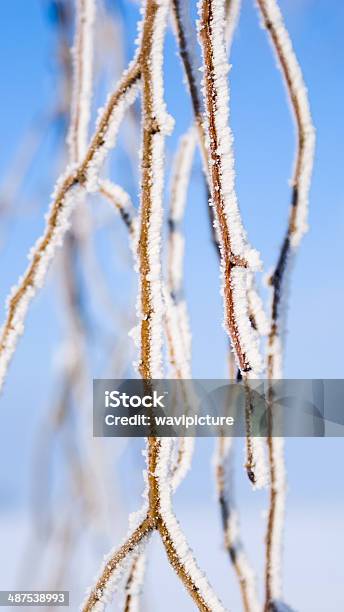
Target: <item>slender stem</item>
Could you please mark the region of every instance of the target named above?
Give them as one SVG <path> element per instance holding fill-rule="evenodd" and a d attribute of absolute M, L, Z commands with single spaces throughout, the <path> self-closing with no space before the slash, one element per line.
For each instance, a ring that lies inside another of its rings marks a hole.
<path fill-rule="evenodd" d="M 296 159 L 292 184 L 292 191 L 289 218 L 285 235 L 273 274 L 270 279 L 272 290 L 272 300 L 268 341 L 268 357 L 267 370 L 269 380 L 280 378 L 282 374 L 282 361 L 281 357 L 282 343 L 281 305 L 286 296 L 285 279 L 290 258 L 294 255 L 303 235 L 307 229 L 307 218 L 308 200 L 314 153 L 315 137 L 309 105 L 308 96 L 301 71 L 287 30 L 283 22 L 283 18 L 276 0 L 257 0 L 263 23 L 269 34 L 283 76 L 295 119 L 297 134 Z M 281 589 L 279 571 L 281 551 L 281 533 L 284 508 L 285 483 L 283 441 L 274 435 L 272 406 L 273 402 L 273 390 L 271 384 L 268 393 L 268 435 L 267 440 L 270 470 L 270 499 L 266 538 L 265 595 L 265 612 L 274 609 L 274 601 L 280 597 Z"/>
<path fill-rule="evenodd" d="M 134 61 L 132 65 L 122 78 L 116 90 L 110 98 L 102 115 L 90 145 L 82 161 L 77 168 L 60 181 L 56 190 L 47 220 L 44 233 L 33 250 L 30 263 L 26 271 L 16 287 L 12 291 L 8 300 L 7 315 L 1 331 L 0 344 L 0 390 L 4 381 L 9 363 L 15 350 L 18 339 L 22 333 L 29 305 L 35 293 L 43 284 L 49 264 L 59 243 L 68 227 L 66 223 L 74 200 L 72 190 L 76 189 L 78 194 L 80 189 L 86 186 L 88 175 L 96 156 L 105 145 L 108 131 L 113 117 L 120 104 L 140 78 L 140 67 L 138 61 Z"/>
<path fill-rule="evenodd" d="M 234 219 L 228 219 L 224 194 L 229 187 L 223 184 L 224 169 L 221 154 L 220 140 L 222 136 L 219 132 L 219 116 L 223 111 L 223 100 L 219 100 L 219 85 L 215 77 L 217 67 L 213 42 L 213 23 L 219 20 L 219 16 L 214 14 L 214 2 L 210 0 L 209 2 L 203 1 L 200 13 L 200 28 L 199 33 L 202 46 L 204 61 L 204 88 L 208 127 L 209 149 L 209 173 L 211 185 L 211 193 L 217 226 L 218 236 L 221 246 L 221 264 L 223 275 L 223 284 L 226 324 L 237 358 L 239 366 L 242 372 L 250 371 L 253 366 L 243 345 L 236 314 L 233 272 L 236 268 L 248 268 L 248 263 L 245 257 L 234 253 L 232 244 L 233 235 L 228 224 Z M 218 40 L 217 45 L 222 43 Z"/>
<path fill-rule="evenodd" d="M 220 505 L 222 523 L 224 535 L 224 543 L 237 577 L 242 598 L 243 608 L 245 612 L 255 612 L 259 609 L 254 576 L 246 555 L 243 546 L 240 536 L 238 515 L 234 505 L 233 494 L 231 490 L 233 487 L 233 476 L 227 472 L 233 467 L 228 465 L 232 459 L 232 447 L 233 441 L 229 438 L 222 437 L 218 439 L 218 447 L 216 461 L 216 479 L 219 505 Z"/>
<path fill-rule="evenodd" d="M 212 612 L 212 608 L 207 604 L 201 594 L 197 585 L 188 572 L 178 553 L 177 549 L 173 541 L 171 534 L 163 520 L 159 518 L 158 525 L 158 530 L 160 534 L 166 553 L 171 565 L 184 585 L 193 600 L 201 612 Z"/>
<path fill-rule="evenodd" d="M 122 563 L 128 555 L 130 555 L 142 541 L 155 528 L 155 522 L 152 522 L 151 517 L 146 517 L 138 527 L 133 532 L 123 545 L 117 550 L 115 554 L 108 559 L 99 579 L 97 581 L 95 586 L 92 590 L 82 608 L 82 612 L 92 612 L 92 611 L 96 605 L 102 598 L 106 588 L 111 579 L 113 574 Z"/>

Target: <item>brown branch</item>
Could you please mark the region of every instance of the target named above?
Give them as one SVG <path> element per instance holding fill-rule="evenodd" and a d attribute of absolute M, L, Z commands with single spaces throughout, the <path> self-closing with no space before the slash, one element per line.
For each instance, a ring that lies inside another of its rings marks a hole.
<path fill-rule="evenodd" d="M 271 315 L 271 328 L 269 338 L 269 344 L 272 348 L 275 339 L 280 333 L 279 326 L 280 310 L 282 295 L 282 287 L 287 266 L 288 259 L 292 249 L 292 237 L 299 229 L 297 223 L 298 209 L 300 205 L 300 192 L 302 188 L 301 182 L 305 180 L 305 167 L 306 157 L 313 154 L 314 140 L 314 129 L 311 122 L 309 108 L 304 108 L 305 98 L 308 106 L 307 95 L 304 84 L 296 81 L 295 67 L 293 63 L 298 64 L 293 51 L 286 49 L 285 42 L 277 28 L 276 20 L 270 14 L 266 0 L 256 0 L 262 15 L 264 25 L 268 32 L 282 72 L 296 122 L 297 138 L 296 158 L 293 179 L 289 219 L 285 236 L 280 251 L 275 268 L 270 280 L 273 292 Z M 274 369 L 273 358 L 270 354 L 268 365 L 268 378 L 274 378 Z M 303 79 L 301 73 L 299 78 Z"/>
<path fill-rule="evenodd" d="M 270 320 L 270 330 L 268 338 L 268 376 L 270 380 L 281 376 L 281 306 L 285 291 L 285 277 L 290 257 L 296 249 L 306 229 L 305 222 L 314 151 L 315 140 L 307 93 L 300 68 L 281 14 L 277 2 L 268 3 L 264 0 L 256 0 L 267 30 L 282 73 L 295 119 L 297 135 L 296 160 L 294 170 L 289 218 L 285 235 L 273 274 L 270 279 L 272 290 L 272 302 Z M 282 441 L 274 437 L 272 406 L 273 402 L 273 391 L 271 385 L 268 391 L 268 435 L 267 440 L 270 470 L 270 499 L 266 538 L 265 595 L 265 612 L 269 612 L 275 609 L 275 599 L 280 596 L 279 589 L 275 584 L 276 561 L 273 557 L 274 540 L 278 537 L 277 530 L 281 527 L 278 522 L 278 512 L 283 512 L 284 494 L 284 462 Z"/>
<path fill-rule="evenodd" d="M 211 608 L 206 603 L 197 586 L 190 575 L 187 571 L 179 556 L 170 533 L 166 525 L 163 520 L 159 517 L 158 526 L 158 530 L 160 534 L 166 553 L 171 565 L 184 585 L 186 589 L 198 608 L 202 612 L 212 612 Z"/>
<path fill-rule="evenodd" d="M 156 521 L 151 516 L 147 516 L 142 522 L 133 532 L 123 545 L 118 550 L 115 554 L 108 559 L 101 575 L 82 608 L 82 612 L 91 612 L 96 604 L 100 601 L 113 573 L 121 564 L 137 547 L 148 535 L 156 526 Z"/>
<path fill-rule="evenodd" d="M 251 367 L 246 353 L 242 346 L 234 310 L 234 301 L 232 281 L 232 271 L 237 265 L 246 267 L 246 262 L 235 262 L 231 244 L 231 239 L 224 210 L 225 210 L 223 197 L 224 187 L 222 183 L 222 174 L 220 165 L 219 148 L 219 141 L 216 123 L 217 103 L 217 91 L 214 81 L 214 74 L 215 70 L 212 40 L 212 22 L 214 18 L 212 1 L 208 2 L 203 1 L 202 7 L 200 29 L 200 39 L 202 43 L 204 57 L 206 110 L 208 115 L 210 147 L 209 152 L 211 162 L 209 167 L 211 182 L 212 199 L 218 224 L 218 230 L 222 245 L 221 252 L 221 257 L 224 274 L 224 296 L 226 312 L 226 320 L 231 340 L 242 372 L 250 371 Z"/>

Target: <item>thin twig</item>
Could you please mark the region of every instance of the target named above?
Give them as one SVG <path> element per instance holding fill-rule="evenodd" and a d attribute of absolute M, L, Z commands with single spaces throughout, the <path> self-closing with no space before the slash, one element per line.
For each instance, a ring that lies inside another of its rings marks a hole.
<path fill-rule="evenodd" d="M 141 592 L 143 584 L 146 564 L 146 554 L 144 550 L 133 560 L 128 578 L 126 584 L 125 590 L 126 596 L 123 612 L 139 612 L 140 608 L 140 604 Z"/>
<path fill-rule="evenodd" d="M 276 0 L 256 0 L 262 16 L 264 26 L 267 30 L 283 76 L 296 123 L 297 137 L 297 151 L 292 186 L 291 206 L 286 234 L 280 252 L 275 269 L 270 279 L 272 290 L 271 321 L 268 342 L 268 376 L 270 380 L 280 378 L 282 373 L 282 362 L 281 355 L 283 334 L 281 308 L 286 299 L 286 280 L 287 270 L 304 234 L 307 230 L 308 198 L 313 164 L 315 141 L 315 134 L 310 111 L 308 97 L 301 70 Z M 265 602 L 265 612 L 277 609 L 281 593 L 281 536 L 284 514 L 285 478 L 283 439 L 274 435 L 272 410 L 273 392 L 270 384 L 268 402 L 269 414 L 268 425 L 269 429 L 267 438 L 271 480 L 269 512 L 266 537 Z"/>
<path fill-rule="evenodd" d="M 8 301 L 6 319 L 1 331 L 0 344 L 0 390 L 4 382 L 9 363 L 15 351 L 17 342 L 24 329 L 24 325 L 29 305 L 36 292 L 44 283 L 49 265 L 55 254 L 56 249 L 61 243 L 68 226 L 72 210 L 85 189 L 92 190 L 97 188 L 97 176 L 100 168 L 109 150 L 114 144 L 121 119 L 127 105 L 131 103 L 136 95 L 135 86 L 139 82 L 140 72 L 140 65 L 136 57 L 121 79 L 115 91 L 111 96 L 98 122 L 97 127 L 88 149 L 82 161 L 76 168 L 69 170 L 58 180 L 47 219 L 44 233 L 30 252 L 30 264 L 17 286 L 12 289 Z"/>
<path fill-rule="evenodd" d="M 252 332 L 248 311 L 245 282 L 247 275 L 253 267 L 258 265 L 259 259 L 257 253 L 248 246 L 245 232 L 242 225 L 235 192 L 232 147 L 232 137 L 228 124 L 228 91 L 227 76 L 228 68 L 224 28 L 225 20 L 224 1 L 212 0 L 200 4 L 199 38 L 202 46 L 204 65 L 204 90 L 209 160 L 209 174 L 211 181 L 211 196 L 214 209 L 216 226 L 221 252 L 221 268 L 223 280 L 223 291 L 225 314 L 225 324 L 237 358 L 238 365 L 242 372 L 259 371 L 261 367 L 261 361 L 255 336 Z"/>
<path fill-rule="evenodd" d="M 164 307 L 164 323 L 168 348 L 169 362 L 171 366 L 172 378 L 180 381 L 185 405 L 192 403 L 191 395 L 192 390 L 190 381 L 192 376 L 190 362 L 191 357 L 190 342 L 187 308 L 185 300 L 175 302 L 169 293 L 173 292 L 170 286 L 163 285 Z M 135 255 L 136 250 L 138 226 L 138 215 L 131 202 L 129 195 L 119 186 L 114 184 L 109 180 L 99 180 L 99 192 L 116 208 L 129 232 L 130 238 L 130 247 Z M 179 438 L 179 448 L 177 454 L 177 459 L 172 470 L 172 490 L 176 489 L 187 473 L 190 467 L 193 453 L 194 441 L 193 437 Z M 178 282 L 178 295 L 180 286 Z M 184 380 L 188 381 L 183 385 Z M 172 253 L 176 251 L 172 248 Z M 179 265 L 181 264 L 178 257 Z"/>
<path fill-rule="evenodd" d="M 74 67 L 73 68 L 73 88 L 70 130 L 68 140 L 71 162 L 79 163 L 87 148 L 88 136 L 88 129 L 91 111 L 92 85 L 93 51 L 93 24 L 95 17 L 95 0 L 76 0 L 76 32 L 74 41 L 73 52 Z"/>
<path fill-rule="evenodd" d="M 240 529 L 238 513 L 235 507 L 233 496 L 233 460 L 232 453 L 233 439 L 229 437 L 220 437 L 217 442 L 217 450 L 215 458 L 215 464 L 217 489 L 223 527 L 225 546 L 228 553 L 238 579 L 244 610 L 246 612 L 258 612 L 260 609 L 256 590 L 255 577 L 246 555 L 240 535 Z"/>
<path fill-rule="evenodd" d="M 105 605 L 108 600 L 108 591 L 111 585 L 117 577 L 116 574 L 123 570 L 123 562 L 129 563 L 131 554 L 137 550 L 138 545 L 150 534 L 155 527 L 155 521 L 152 521 L 150 517 L 146 517 L 136 529 L 132 533 L 120 548 L 112 555 L 110 554 L 98 579 L 95 586 L 90 592 L 82 607 L 82 612 L 92 612 L 98 603 L 97 611 L 99 608 L 99 604 L 103 603 Z"/>

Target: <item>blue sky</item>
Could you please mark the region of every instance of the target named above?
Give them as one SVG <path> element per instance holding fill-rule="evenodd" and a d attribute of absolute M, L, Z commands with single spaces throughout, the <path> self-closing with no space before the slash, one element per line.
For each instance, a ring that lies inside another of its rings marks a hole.
<path fill-rule="evenodd" d="M 285 371 L 290 378 L 343 378 L 343 262 L 344 204 L 343 171 L 344 135 L 343 106 L 344 98 L 343 3 L 338 0 L 280 0 L 308 88 L 317 136 L 317 149 L 310 205 L 310 230 L 301 247 L 293 274 L 289 306 L 287 349 Z M 292 121 L 281 78 L 264 31 L 260 27 L 252 1 L 243 0 L 243 9 L 231 57 L 231 125 L 234 132 L 238 197 L 251 243 L 261 251 L 266 272 L 274 264 L 285 227 L 290 196 L 288 182 L 292 172 L 295 139 Z M 0 508 L 16 511 L 27 507 L 29 495 L 29 473 L 33 441 L 39 417 L 46 408 L 48 394 L 54 389 L 53 370 L 54 349 L 63 325 L 54 275 L 49 277 L 47 286 L 33 304 L 28 318 L 26 333 L 18 348 L 2 399 L 2 421 L 0 475 Z M 295 538 L 301 537 L 308 515 L 312 517 L 314 531 L 325 531 L 332 548 L 332 555 L 325 537 L 321 538 L 321 565 L 311 563 L 313 541 L 310 534 L 304 545 L 310 551 L 301 558 L 307 577 L 311 566 L 318 585 L 330 571 L 333 593 L 340 598 L 340 578 L 334 571 L 334 559 L 339 559 L 342 544 L 335 536 L 343 506 L 343 494 L 338 488 L 338 463 L 343 440 L 298 440 L 287 443 L 290 491 L 289 553 L 287 548 L 288 585 L 303 612 L 337 611 L 334 595 L 325 597 L 327 585 L 310 594 L 312 573 L 308 585 L 309 601 L 305 596 L 305 587 L 297 581 Z M 35 117 L 51 106 L 55 93 L 56 76 L 54 32 L 42 8 L 45 3 L 14 0 L 2 4 L 0 24 L 0 63 L 2 88 L 0 123 L 0 176 L 4 176 L 10 167 L 19 143 Z M 209 239 L 209 228 L 199 159 L 194 168 L 185 222 L 188 245 L 185 264 L 185 287 L 190 309 L 194 346 L 193 368 L 195 377 L 218 378 L 226 375 L 226 342 L 221 324 L 222 306 L 219 294 L 218 264 Z M 26 253 L 41 231 L 57 169 L 51 146 L 52 136 L 48 135 L 37 164 L 21 190 L 19 207 L 20 213 L 0 235 L 7 237 L 1 249 L 0 272 L 0 304 L 26 265 Z M 191 108 L 182 84 L 182 75 L 173 40 L 169 33 L 166 49 L 166 96 L 169 110 L 176 119 L 176 127 L 167 144 L 167 169 L 178 138 L 191 122 Z M 99 257 L 106 267 L 105 273 L 112 283 L 112 293 L 128 295 L 128 286 L 134 286 L 134 277 L 128 282 L 120 266 L 127 256 L 125 232 L 119 227 L 114 230 L 122 254 L 118 258 L 111 232 L 101 234 L 98 245 Z M 185 483 L 179 503 L 188 523 L 195 498 L 206 518 L 212 516 L 208 500 L 213 494 L 212 484 L 199 488 L 208 465 L 210 442 L 202 442 L 193 476 Z M 124 0 L 119 3 L 127 21 L 126 53 L 131 56 L 135 34 L 136 8 Z M 114 156 L 111 170 L 115 179 L 121 179 L 137 202 L 137 190 L 125 163 Z M 243 505 L 257 506 L 247 485 L 239 480 L 239 491 Z"/>

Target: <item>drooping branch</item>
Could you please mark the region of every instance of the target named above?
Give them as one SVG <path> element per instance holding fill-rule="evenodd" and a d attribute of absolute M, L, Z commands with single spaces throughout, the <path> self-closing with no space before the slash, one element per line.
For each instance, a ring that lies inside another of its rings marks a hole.
<path fill-rule="evenodd" d="M 82 612 L 93 612 L 95 609 L 100 612 L 111 599 L 112 595 L 121 579 L 127 570 L 134 553 L 137 555 L 139 551 L 139 547 L 145 540 L 155 527 L 155 524 L 149 517 L 144 519 L 136 529 L 131 534 L 119 549 L 114 552 L 109 554 L 102 569 L 94 587 L 88 594 L 82 607 Z"/>
<path fill-rule="evenodd" d="M 196 143 L 196 135 L 193 127 L 181 138 L 174 164 L 174 170 L 172 175 L 170 205 L 168 223 L 168 246 L 167 269 L 167 286 L 170 297 L 174 304 L 177 316 L 177 324 L 179 328 L 177 335 L 182 341 L 182 345 L 178 347 L 180 355 L 179 362 L 183 361 L 182 371 L 176 377 L 182 379 L 191 379 L 190 361 L 191 339 L 187 310 L 183 289 L 183 274 L 184 246 L 185 242 L 181 226 L 184 215 L 187 194 Z"/>
<path fill-rule="evenodd" d="M 23 331 L 28 308 L 36 292 L 41 288 L 44 283 L 50 262 L 54 258 L 57 247 L 61 245 L 65 234 L 69 226 L 71 212 L 86 190 L 92 191 L 97 189 L 97 183 L 99 170 L 109 151 L 114 145 L 121 120 L 128 105 L 132 103 L 136 95 L 140 72 L 139 53 L 122 77 L 115 91 L 110 97 L 104 109 L 99 118 L 95 132 L 87 151 L 80 164 L 70 167 L 58 181 L 52 197 L 52 201 L 46 222 L 44 233 L 31 250 L 29 255 L 30 263 L 24 274 L 19 280 L 17 285 L 11 290 L 7 303 L 7 315 L 1 331 L 0 344 L 0 389 L 4 383 L 9 363 L 14 353 L 19 338 Z"/>
<path fill-rule="evenodd" d="M 224 534 L 224 542 L 237 576 L 242 598 L 243 606 L 245 612 L 258 612 L 260 609 L 256 590 L 255 577 L 244 549 L 240 534 L 239 516 L 233 498 L 233 462 L 232 451 L 233 439 L 230 437 L 220 437 L 217 442 L 217 451 L 215 457 L 215 463 L 217 490 L 220 508 Z"/>
<path fill-rule="evenodd" d="M 167 554 L 169 561 L 197 606 L 203 612 L 225 612 L 225 609 L 214 593 L 206 577 L 198 567 L 191 550 L 186 541 L 185 537 L 175 516 L 172 507 L 171 484 L 169 479 L 170 459 L 173 441 L 167 437 L 160 440 L 159 459 L 156 468 L 156 473 L 158 497 L 158 520 L 157 527 Z"/>
<path fill-rule="evenodd" d="M 141 554 L 137 555 L 134 559 L 131 566 L 125 589 L 125 594 L 126 596 L 123 611 L 126 612 L 139 612 L 140 608 L 141 592 L 144 580 L 146 561 L 146 551 L 142 551 Z"/>
<path fill-rule="evenodd" d="M 95 17 L 95 0 L 77 0 L 76 5 L 76 31 L 73 48 L 73 84 L 71 118 L 71 122 L 68 140 L 71 162 L 79 163 L 87 148 L 88 138 L 88 129 L 91 111 L 92 87 L 93 49 L 93 24 Z"/>
<path fill-rule="evenodd" d="M 187 85 L 189 90 L 195 121 L 196 128 L 198 133 L 200 150 L 202 157 L 204 171 L 207 175 L 208 170 L 207 153 L 205 133 L 203 121 L 203 102 L 201 94 L 201 83 L 199 67 L 195 57 L 195 48 L 197 40 L 193 29 L 190 25 L 190 20 L 188 12 L 188 2 L 181 0 L 172 0 L 172 13 L 179 50 L 185 73 Z"/>
<path fill-rule="evenodd" d="M 286 298 L 286 280 L 289 261 L 295 253 L 308 227 L 308 207 L 309 193 L 313 164 L 315 145 L 315 134 L 309 104 L 308 95 L 301 70 L 280 10 L 276 0 L 256 0 L 263 19 L 263 24 L 267 30 L 283 76 L 296 125 L 297 135 L 296 157 L 293 177 L 291 182 L 292 190 L 289 218 L 286 233 L 273 274 L 270 279 L 272 290 L 271 327 L 268 346 L 268 378 L 280 378 L 282 365 L 280 356 L 283 331 L 281 327 L 282 309 L 283 302 Z"/>
<path fill-rule="evenodd" d="M 269 379 L 282 378 L 282 343 L 283 335 L 282 306 L 286 301 L 288 269 L 304 234 L 307 230 L 308 203 L 315 144 L 315 134 L 310 111 L 307 91 L 303 78 L 302 73 L 280 10 L 276 0 L 256 0 L 263 20 L 263 24 L 267 30 L 283 76 L 296 123 L 297 137 L 296 158 L 292 186 L 291 204 L 287 228 L 275 269 L 270 279 L 272 298 L 270 328 L 268 340 L 268 357 L 267 370 Z M 281 582 L 281 556 L 283 523 L 284 519 L 285 477 L 283 439 L 275 436 L 272 411 L 273 393 L 270 387 L 269 392 L 268 449 L 270 469 L 270 499 L 266 539 L 265 598 L 265 612 L 278 609 L 282 591 Z"/>

